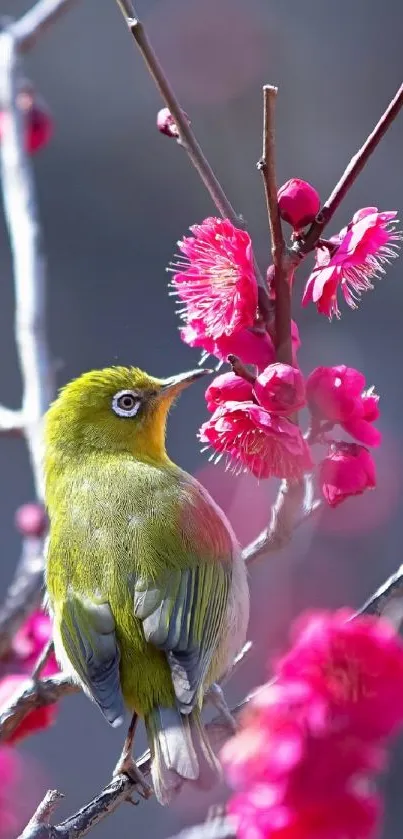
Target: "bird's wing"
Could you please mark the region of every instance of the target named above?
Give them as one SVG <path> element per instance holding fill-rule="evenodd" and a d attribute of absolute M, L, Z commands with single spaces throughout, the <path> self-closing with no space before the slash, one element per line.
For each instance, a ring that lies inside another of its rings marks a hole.
<path fill-rule="evenodd" d="M 171 570 L 152 584 L 140 578 L 135 585 L 135 616 L 141 619 L 145 636 L 148 641 L 165 652 L 171 672 L 175 694 L 182 713 L 189 713 L 197 701 L 197 696 L 217 645 L 224 618 L 230 580 L 230 570 L 221 564 L 204 563 L 184 570 Z"/>
<path fill-rule="evenodd" d="M 176 508 L 160 505 L 165 512 L 161 528 L 161 514 L 153 519 L 156 524 L 150 535 L 149 543 L 155 553 L 154 567 L 159 566 L 153 581 L 145 573 L 140 573 L 135 585 L 134 599 L 135 615 L 141 619 L 146 640 L 165 652 L 171 671 L 173 684 L 179 708 L 185 713 L 189 713 L 197 702 L 199 692 L 218 644 L 224 620 L 232 574 L 233 535 L 219 510 L 203 488 L 185 473 L 180 473 L 179 492 L 176 496 Z M 161 566 L 160 555 L 165 556 L 166 565 Z"/>
<path fill-rule="evenodd" d="M 72 665 L 84 687 L 96 703 L 109 723 L 117 726 L 122 720 L 124 713 L 124 703 L 120 685 L 119 668 L 119 652 L 115 635 L 115 623 L 108 603 L 94 601 L 70 592 L 63 606 L 58 624 L 58 630 L 64 647 Z"/>

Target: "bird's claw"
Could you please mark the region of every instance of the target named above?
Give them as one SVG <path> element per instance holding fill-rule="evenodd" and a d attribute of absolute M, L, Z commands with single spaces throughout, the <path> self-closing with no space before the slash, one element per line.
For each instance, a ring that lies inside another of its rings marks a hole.
<path fill-rule="evenodd" d="M 238 726 L 235 718 L 231 712 L 225 698 L 222 688 L 217 683 L 213 683 L 210 687 L 206 695 L 206 696 L 217 709 L 225 721 L 232 734 L 236 734 L 238 730 Z"/>
<path fill-rule="evenodd" d="M 138 794 L 144 799 L 148 799 L 153 794 L 153 790 L 149 783 L 146 780 L 143 774 L 136 764 L 132 756 L 124 756 L 119 761 L 114 770 L 113 774 L 114 778 L 118 775 L 125 774 L 136 786 Z"/>

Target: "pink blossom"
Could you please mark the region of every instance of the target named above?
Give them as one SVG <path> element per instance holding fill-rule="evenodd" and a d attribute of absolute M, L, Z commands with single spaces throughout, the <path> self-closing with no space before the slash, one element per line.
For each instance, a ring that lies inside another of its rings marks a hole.
<path fill-rule="evenodd" d="M 253 398 L 253 391 L 252 384 L 248 381 L 232 372 L 227 372 L 216 377 L 205 391 L 205 397 L 208 409 L 214 411 L 217 406 L 229 401 L 251 401 Z"/>
<path fill-rule="evenodd" d="M 215 340 L 244 328 L 252 327 L 256 316 L 258 299 L 251 240 L 247 233 L 234 227 L 228 219 L 207 218 L 201 225 L 194 225 L 190 228 L 194 236 L 186 237 L 178 243 L 181 254 L 171 268 L 176 272 L 173 281 L 175 292 L 184 304 L 182 315 L 187 324 L 197 321 L 199 336 L 203 334 Z"/>
<path fill-rule="evenodd" d="M 230 335 L 225 335 L 215 341 L 205 335 L 203 324 L 192 320 L 188 325 L 180 330 L 182 340 L 190 346 L 203 348 L 204 352 L 204 359 L 209 355 L 214 355 L 221 361 L 226 361 L 229 354 L 236 355 L 245 364 L 253 364 L 259 369 L 263 369 L 275 359 L 275 348 L 267 332 L 242 329 Z"/>
<path fill-rule="evenodd" d="M 320 208 L 320 196 L 312 185 L 301 179 L 294 178 L 289 180 L 279 189 L 277 194 L 280 216 L 296 230 L 300 230 L 312 223 Z"/>
<path fill-rule="evenodd" d="M 362 494 L 367 488 L 375 488 L 376 482 L 375 464 L 367 448 L 354 443 L 339 442 L 331 445 L 328 454 L 320 464 L 319 479 L 323 495 L 330 506 L 335 507 L 349 497 Z"/>
<path fill-rule="evenodd" d="M 309 448 L 296 425 L 283 417 L 274 416 L 258 405 L 251 402 L 230 402 L 218 407 L 208 421 L 203 424 L 199 432 L 200 440 L 206 443 L 220 454 L 226 453 L 237 469 L 242 470 L 247 469 L 258 478 L 280 477 L 291 480 L 299 478 L 313 467 Z"/>
<path fill-rule="evenodd" d="M 327 711 L 326 706 L 323 702 L 306 682 L 271 682 L 259 689 L 249 702 L 241 720 L 242 727 L 236 736 L 227 741 L 220 754 L 226 777 L 231 787 L 238 790 L 263 780 L 272 784 L 282 782 L 303 760 L 306 750 L 306 736 L 308 727 L 314 731 L 323 729 Z"/>
<path fill-rule="evenodd" d="M 57 704 L 46 705 L 31 711 L 25 716 L 16 729 L 7 739 L 7 744 L 14 744 L 31 735 L 49 727 L 54 723 L 57 713 Z M 0 681 L 0 713 L 10 704 L 20 691 L 29 685 L 26 676 L 19 674 L 9 674 Z"/>
<path fill-rule="evenodd" d="M 403 725 L 403 642 L 392 626 L 386 619 L 370 616 L 354 617 L 353 610 L 343 609 L 334 613 L 320 612 L 305 616 L 296 623 L 293 646 L 289 652 L 277 662 L 276 672 L 280 680 L 306 680 L 321 698 L 327 702 L 329 711 L 329 733 L 338 733 L 339 737 L 348 735 L 374 744 L 397 732 Z"/>
<path fill-rule="evenodd" d="M 356 412 L 358 401 L 365 386 L 365 377 L 360 371 L 342 365 L 330 367 L 318 367 L 313 370 L 306 380 L 306 392 L 308 404 L 312 414 L 321 419 L 335 423 L 347 420 Z"/>
<path fill-rule="evenodd" d="M 338 306 L 337 293 L 340 287 L 347 304 L 354 309 L 363 292 L 373 288 L 372 281 L 385 273 L 384 265 L 397 256 L 398 243 L 402 238 L 401 231 L 396 230 L 397 211 L 379 212 L 376 207 L 367 207 L 356 212 L 351 222 L 335 237 L 331 238 L 329 247 L 320 247 L 316 249 L 316 263 L 306 285 L 302 300 L 303 306 L 314 301 L 318 311 L 331 318 L 335 315 L 340 318 L 340 311 Z"/>
<path fill-rule="evenodd" d="M 379 416 L 378 397 L 371 388 L 367 391 L 363 391 L 365 384 L 365 379 L 362 373 L 355 369 L 341 365 L 334 367 L 318 367 L 309 375 L 306 384 L 307 399 L 311 412 L 316 418 L 333 423 L 339 422 L 343 429 L 361 443 L 371 446 L 378 446 L 381 441 L 381 433 L 372 424 Z"/>
<path fill-rule="evenodd" d="M 249 702 L 242 719 L 240 732 L 225 745 L 221 755 L 226 777 L 238 793 L 229 802 L 229 812 L 234 817 L 237 835 L 241 839 L 370 839 L 379 825 L 382 799 L 373 789 L 373 779 L 386 765 L 386 739 L 400 730 L 403 724 L 403 642 L 391 624 L 382 618 L 364 616 L 356 617 L 352 610 L 344 609 L 334 613 L 314 612 L 303 617 L 295 624 L 292 648 L 276 662 L 273 682 L 258 690 Z"/>
<path fill-rule="evenodd" d="M 238 839 L 374 839 L 378 832 L 381 810 L 380 797 L 369 789 L 360 790 L 359 784 L 356 789 L 333 793 L 329 792 L 329 799 L 325 802 L 316 802 L 311 806 L 295 808 L 292 801 L 278 804 L 273 803 L 273 790 L 269 785 L 260 784 L 243 793 L 236 795 L 229 803 L 228 811 L 235 820 Z"/>
<path fill-rule="evenodd" d="M 12 650 L 17 661 L 26 673 L 31 673 L 42 651 L 52 637 L 52 628 L 51 621 L 48 615 L 40 610 L 35 610 L 26 620 L 13 639 Z M 42 676 L 49 676 L 55 674 L 59 669 L 56 659 L 53 652 L 49 657 L 42 671 Z"/>
<path fill-rule="evenodd" d="M 303 377 L 300 370 L 287 364 L 275 363 L 266 368 L 257 378 L 253 388 L 255 397 L 262 406 L 272 413 L 289 415 L 300 409 L 305 403 L 305 386 Z"/>
<path fill-rule="evenodd" d="M 255 365 L 259 372 L 275 361 L 275 348 L 272 340 L 268 333 L 259 329 L 242 329 L 230 335 L 224 335 L 215 341 L 206 335 L 202 321 L 192 319 L 185 327 L 181 328 L 180 333 L 182 340 L 191 347 L 199 347 L 204 350 L 203 362 L 209 355 L 213 355 L 221 361 L 226 361 L 230 354 L 236 355 L 245 364 Z M 293 358 L 293 364 L 297 367 L 297 352 L 301 345 L 298 327 L 295 321 L 291 321 L 291 331 Z"/>
<path fill-rule="evenodd" d="M 378 446 L 381 441 L 381 434 L 378 429 L 374 428 L 372 424 L 379 416 L 379 409 L 378 404 L 379 400 L 379 396 L 373 392 L 373 387 L 362 394 L 356 405 L 355 409 L 352 415 L 341 423 L 344 430 L 357 440 L 365 445 L 372 446 Z"/>

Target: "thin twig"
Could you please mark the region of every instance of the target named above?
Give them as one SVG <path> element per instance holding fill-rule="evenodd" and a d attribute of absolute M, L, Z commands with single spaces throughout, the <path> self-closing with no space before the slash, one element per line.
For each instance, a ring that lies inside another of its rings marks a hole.
<path fill-rule="evenodd" d="M 116 0 L 119 6 L 147 67 L 165 104 L 169 110 L 175 122 L 178 132 L 180 145 L 186 152 L 191 162 L 210 195 L 215 206 L 223 218 L 228 218 L 237 228 L 245 228 L 245 222 L 242 216 L 237 214 L 215 174 L 205 155 L 170 83 L 149 40 L 144 24 L 140 21 L 130 0 Z M 258 302 L 260 311 L 265 325 L 270 321 L 272 310 L 271 304 L 264 279 L 255 260 L 255 268 L 259 291 Z"/>
<path fill-rule="evenodd" d="M 258 163 L 258 168 L 262 173 L 268 216 L 271 239 L 271 250 L 274 269 L 273 283 L 275 294 L 275 325 L 276 359 L 281 362 L 292 364 L 291 319 L 291 292 L 292 266 L 287 256 L 278 205 L 275 160 L 275 106 L 278 88 L 266 84 L 263 88 L 263 150 L 262 157 Z"/>
<path fill-rule="evenodd" d="M 20 52 L 25 52 L 31 49 L 40 35 L 46 30 L 64 13 L 78 0 L 40 0 L 17 21 L 11 27 Z"/>
<path fill-rule="evenodd" d="M 271 509 L 271 519 L 269 525 L 257 537 L 244 548 L 242 553 L 245 563 L 249 565 L 265 554 L 283 549 L 290 541 L 295 528 L 309 517 L 311 509 L 305 510 L 304 508 L 307 491 L 306 482 L 310 481 L 308 476 L 304 481 L 291 483 L 284 480 L 281 484 L 276 500 Z"/>
<path fill-rule="evenodd" d="M 293 250 L 300 255 L 305 255 L 315 247 L 325 227 L 331 219 L 342 201 L 375 150 L 403 106 L 403 84 L 402 84 L 372 131 L 367 138 L 363 145 L 351 159 L 342 176 L 338 182 L 308 231 L 306 237 L 295 244 Z"/>
<path fill-rule="evenodd" d="M 54 645 L 52 640 L 49 640 L 43 649 L 39 656 L 31 675 L 32 681 L 37 681 L 41 673 L 49 659 L 51 655 L 54 651 Z"/>
<path fill-rule="evenodd" d="M 273 263 L 276 268 L 281 269 L 285 245 L 282 230 L 277 198 L 277 190 L 275 160 L 275 106 L 278 88 L 271 85 L 264 85 L 263 90 L 263 148 L 262 157 L 257 165 L 262 174 L 267 208 L 271 240 L 271 248 Z"/>
<path fill-rule="evenodd" d="M 130 0 L 116 0 L 121 10 L 130 31 L 140 51 L 148 70 L 173 118 L 177 127 L 181 143 L 209 193 L 213 202 L 222 216 L 227 218 L 238 227 L 242 227 L 243 223 L 230 202 L 204 154 L 186 117 L 148 38 L 145 28 L 136 13 Z"/>
<path fill-rule="evenodd" d="M 403 618 L 403 565 L 401 565 L 396 572 L 389 577 L 361 607 L 357 614 L 371 614 L 381 616 L 387 616 L 395 625 L 398 630 Z"/>
<path fill-rule="evenodd" d="M 254 384 L 256 380 L 256 375 L 250 371 L 238 357 L 233 354 L 227 356 L 227 361 L 231 367 L 233 372 L 240 377 L 247 381 L 251 384 Z"/>

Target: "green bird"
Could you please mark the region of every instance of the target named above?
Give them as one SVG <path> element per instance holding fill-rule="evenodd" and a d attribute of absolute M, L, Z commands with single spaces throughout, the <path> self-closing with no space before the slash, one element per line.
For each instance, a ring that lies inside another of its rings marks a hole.
<path fill-rule="evenodd" d="M 165 448 L 166 422 L 169 409 L 179 392 L 208 371 L 196 370 L 164 380 L 151 377 L 137 368 L 114 367 L 86 373 L 64 387 L 47 412 L 45 423 L 45 457 L 46 501 L 50 523 L 46 568 L 46 582 L 49 610 L 53 620 L 55 652 L 64 671 L 79 683 L 113 727 L 122 723 L 126 706 L 134 716 L 117 771 L 127 771 L 140 781 L 130 754 L 136 718 L 144 718 L 151 752 L 153 789 L 161 804 L 169 803 L 184 778 L 208 789 L 217 779 L 218 765 L 199 715 L 206 690 L 226 673 L 245 641 L 249 612 L 249 598 L 246 571 L 239 545 L 226 517 L 201 484 L 169 459 Z"/>

